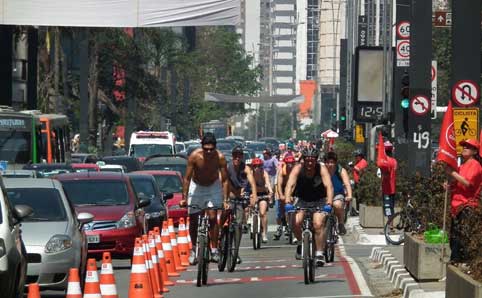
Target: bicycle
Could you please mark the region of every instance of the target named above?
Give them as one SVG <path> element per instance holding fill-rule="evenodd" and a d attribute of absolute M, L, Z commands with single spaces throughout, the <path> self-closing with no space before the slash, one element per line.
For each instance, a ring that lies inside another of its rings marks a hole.
<path fill-rule="evenodd" d="M 287 238 L 289 244 L 294 244 L 297 243 L 293 240 L 295 240 L 293 229 L 295 218 L 296 209 L 294 208 L 295 203 L 289 205 L 285 205 L 286 222 L 287 222 L 286 228 L 286 232 Z M 294 197 L 294 202 L 297 202 L 298 198 Z"/>
<path fill-rule="evenodd" d="M 243 197 L 231 199 L 231 206 L 227 213 L 227 217 L 221 231 L 219 253 L 220 251 L 220 259 L 218 263 L 218 268 L 219 272 L 223 272 L 227 264 L 229 272 L 233 272 L 237 263 L 239 251 L 239 243 L 241 239 L 242 229 L 242 220 L 245 206 L 247 206 L 249 199 L 249 195 L 244 195 Z"/>
<path fill-rule="evenodd" d="M 337 217 L 334 212 L 334 208 L 332 208 L 330 213 L 328 215 L 326 221 L 326 241 L 324 253 L 325 253 L 327 263 L 332 262 L 334 261 L 335 251 L 335 245 L 338 241 L 338 237 L 337 225 L 338 221 Z"/>
<path fill-rule="evenodd" d="M 399 212 L 397 212 L 390 216 L 384 227 L 384 234 L 387 242 L 394 245 L 399 245 L 403 243 L 406 232 L 421 232 L 423 227 L 421 223 L 418 219 L 416 210 L 412 204 L 409 196 L 406 206 Z"/>
<path fill-rule="evenodd" d="M 212 202 L 208 201 L 203 209 L 198 205 L 192 204 L 187 207 L 202 209 L 202 215 L 198 217 L 198 226 L 196 246 L 196 258 L 198 262 L 197 267 L 197 277 L 196 286 L 200 287 L 203 285 L 207 285 L 208 274 L 209 270 L 210 254 L 211 253 L 210 246 L 210 238 L 209 234 L 210 222 L 209 215 L 207 211 L 214 210 L 218 210 L 214 206 Z"/>
<path fill-rule="evenodd" d="M 302 236 L 302 259 L 304 275 L 304 283 L 306 284 L 313 283 L 315 278 L 315 270 L 316 266 L 315 259 L 315 255 L 316 251 L 313 234 L 313 226 L 312 217 L 313 213 L 322 211 L 322 209 L 318 207 L 296 207 L 296 211 L 304 211 L 303 229 Z"/>
<path fill-rule="evenodd" d="M 267 195 L 261 195 L 263 196 L 258 196 L 258 200 L 254 207 L 250 209 L 251 227 L 251 232 L 250 237 L 252 240 L 253 248 L 254 250 L 259 249 L 261 248 L 262 236 L 262 231 L 261 218 L 259 214 L 259 202 L 262 200 L 269 200 L 271 196 Z"/>

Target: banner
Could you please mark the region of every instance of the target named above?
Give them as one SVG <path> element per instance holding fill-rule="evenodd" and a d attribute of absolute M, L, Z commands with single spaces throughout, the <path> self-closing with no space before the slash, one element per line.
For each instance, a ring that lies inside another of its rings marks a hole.
<path fill-rule="evenodd" d="M 449 101 L 446 113 L 445 113 L 442 124 L 440 133 L 439 146 L 439 151 L 437 157 L 437 161 L 442 161 L 446 163 L 454 169 L 458 169 L 455 136 L 454 127 L 453 114 L 452 103 Z"/>

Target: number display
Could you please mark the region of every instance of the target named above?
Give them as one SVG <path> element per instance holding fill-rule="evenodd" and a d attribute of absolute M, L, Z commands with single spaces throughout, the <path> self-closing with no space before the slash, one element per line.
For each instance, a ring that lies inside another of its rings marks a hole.
<path fill-rule="evenodd" d="M 430 143 L 430 133 L 427 131 L 423 131 L 425 132 L 414 132 L 413 135 L 413 142 L 417 144 L 418 149 L 426 149 L 429 147 Z"/>
<path fill-rule="evenodd" d="M 356 102 L 355 112 L 354 116 L 356 121 L 367 122 L 372 122 L 381 119 L 383 116 L 383 108 L 381 103 L 366 103 L 358 102 L 357 104 Z"/>

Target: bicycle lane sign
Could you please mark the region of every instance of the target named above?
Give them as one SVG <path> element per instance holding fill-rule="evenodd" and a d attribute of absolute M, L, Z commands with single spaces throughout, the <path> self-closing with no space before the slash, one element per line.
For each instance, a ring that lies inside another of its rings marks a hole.
<path fill-rule="evenodd" d="M 453 108 L 454 130 L 457 147 L 457 153 L 461 155 L 462 147 L 458 145 L 462 140 L 471 139 L 479 139 L 479 108 Z"/>

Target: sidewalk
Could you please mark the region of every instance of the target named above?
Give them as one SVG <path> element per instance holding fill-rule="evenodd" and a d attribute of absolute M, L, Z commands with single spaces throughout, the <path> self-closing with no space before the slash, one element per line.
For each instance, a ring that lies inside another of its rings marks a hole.
<path fill-rule="evenodd" d="M 397 246 L 387 244 L 381 228 L 362 228 L 359 224 L 359 217 L 350 217 L 346 223 L 347 231 L 351 232 L 353 238 L 357 244 L 362 245 L 374 246 L 369 257 L 371 263 L 371 269 L 379 271 L 380 274 L 384 274 L 386 278 L 390 281 L 394 289 L 401 289 L 404 298 L 419 298 L 423 297 L 432 298 L 440 298 L 445 297 L 445 280 L 433 282 L 420 282 L 415 281 L 404 267 L 403 252 L 403 245 Z"/>

